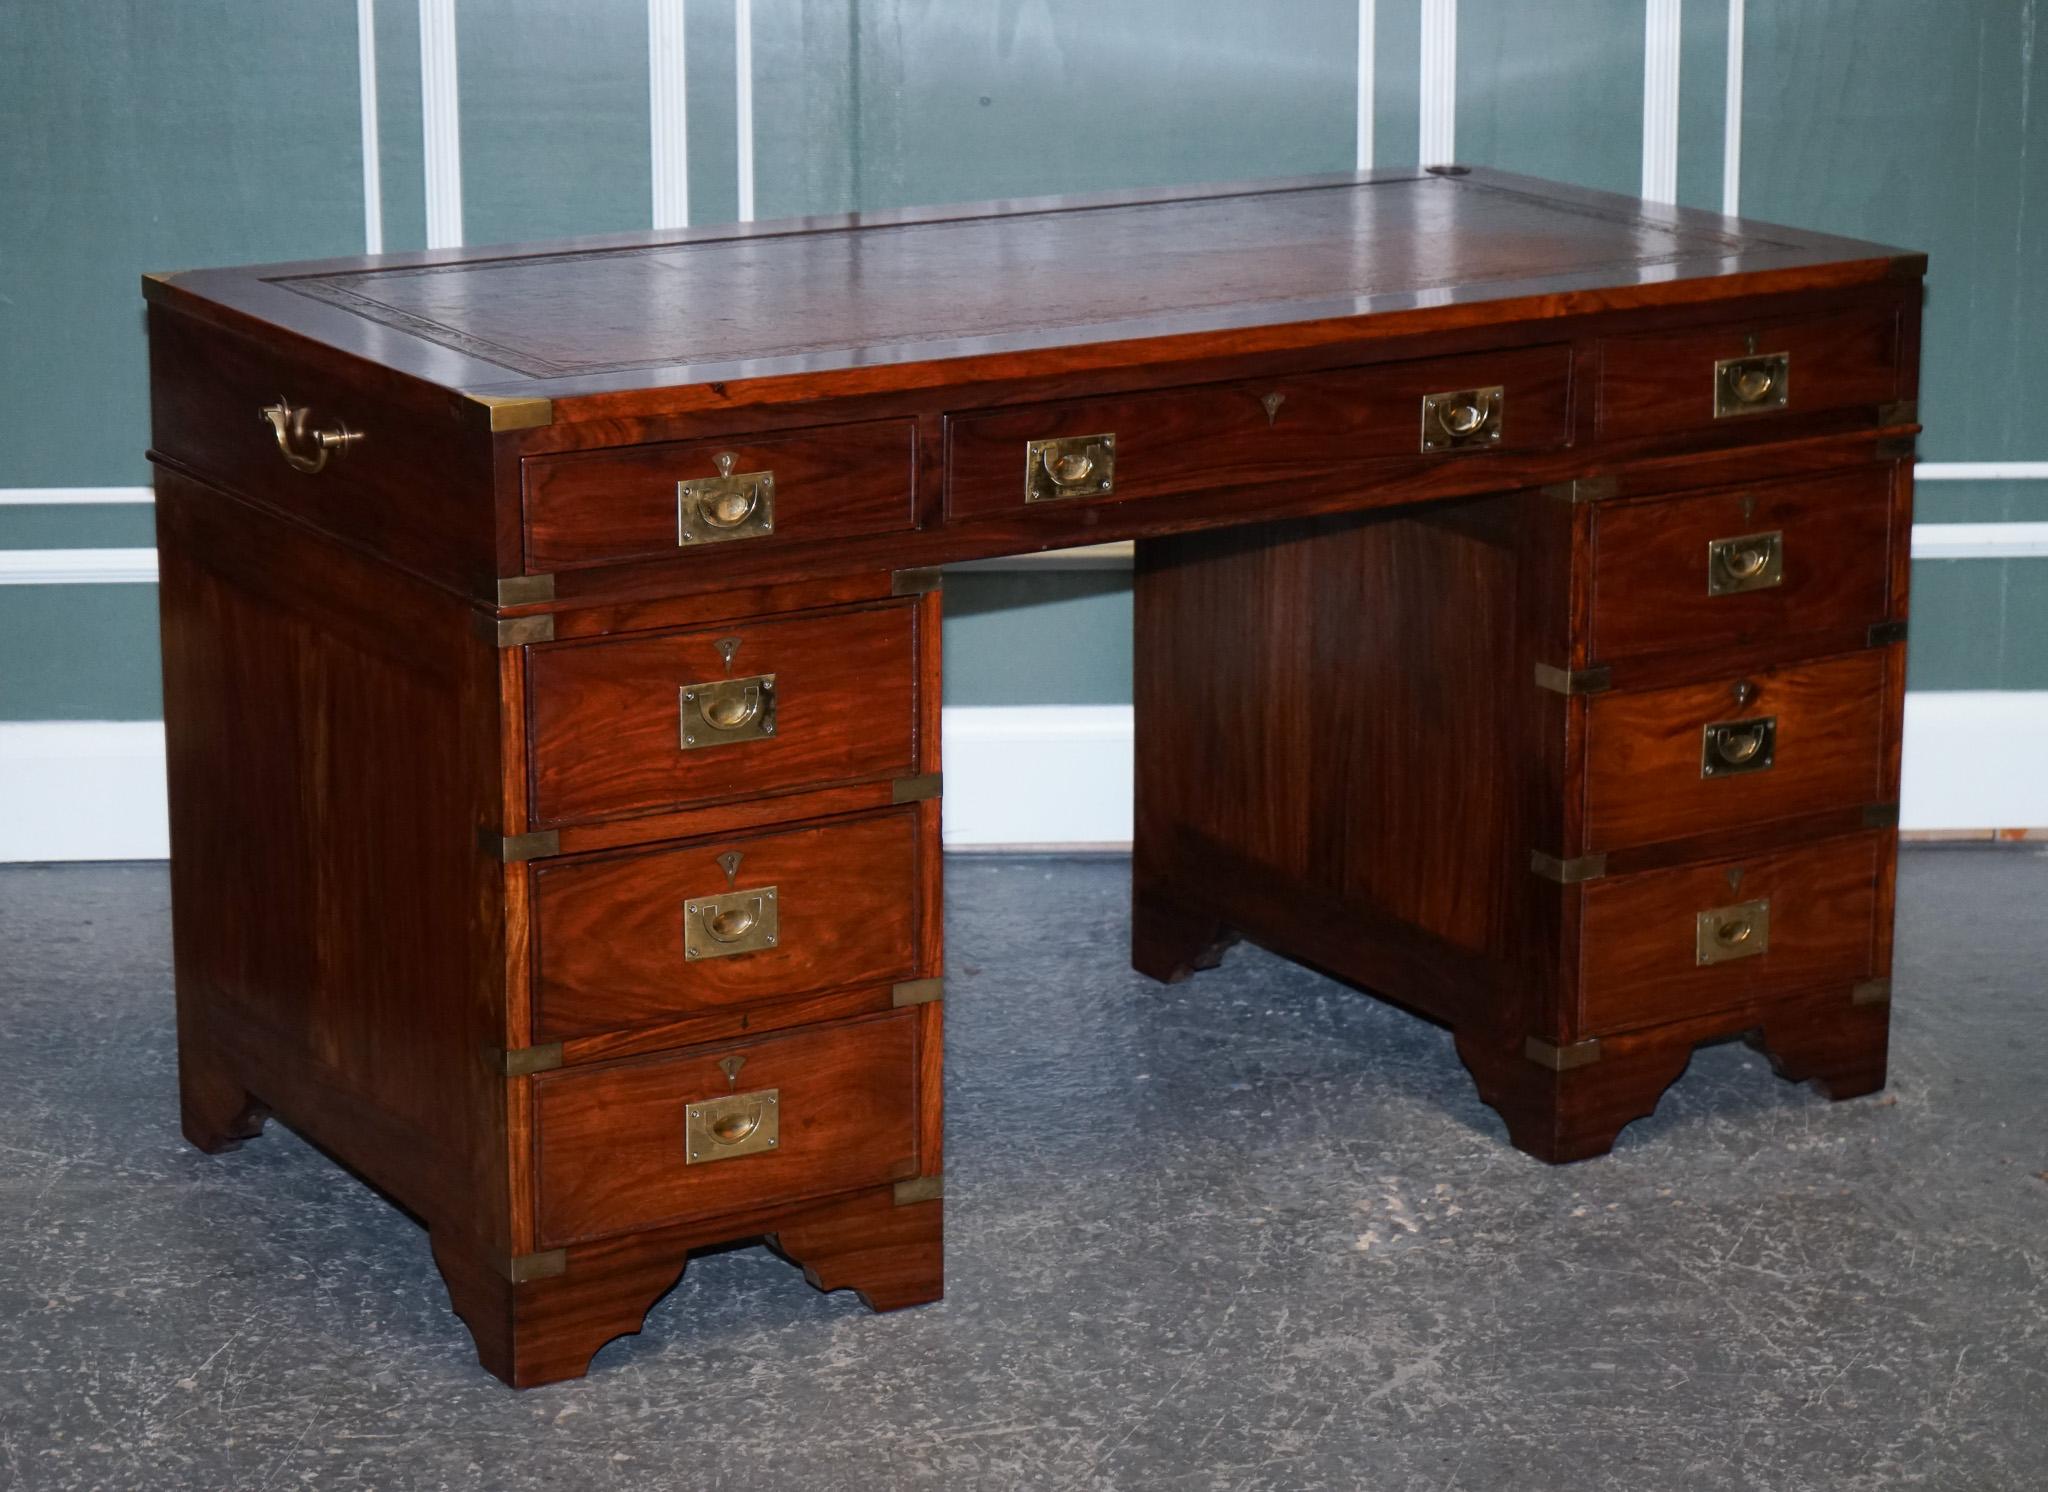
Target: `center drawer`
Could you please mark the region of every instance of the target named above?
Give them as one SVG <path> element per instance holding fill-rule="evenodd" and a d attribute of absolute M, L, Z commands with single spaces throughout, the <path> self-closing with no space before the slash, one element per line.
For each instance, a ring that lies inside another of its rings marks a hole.
<path fill-rule="evenodd" d="M 603 858 L 544 863 L 534 870 L 534 1041 L 542 1042 L 712 1013 L 831 989 L 904 980 L 915 974 L 920 924 L 918 811 L 906 807 L 801 829 L 695 843 Z"/>
<path fill-rule="evenodd" d="M 993 516 L 1048 502 L 1087 504 L 1230 488 L 1331 480 L 1397 457 L 1446 462 L 1561 447 L 1567 441 L 1571 354 L 1567 346 L 1541 347 L 963 414 L 948 418 L 946 508 L 954 519 Z"/>
<path fill-rule="evenodd" d="M 659 811 L 705 801 L 908 775 L 913 771 L 920 640 L 915 598 L 867 608 L 735 622 L 711 629 L 533 646 L 528 653 L 532 817 L 541 826 Z"/>
<path fill-rule="evenodd" d="M 763 1039 L 587 1068 L 564 1068 L 533 1078 L 537 1231 L 543 1248 L 907 1179 L 917 1173 L 918 1012 L 902 1011 Z"/>

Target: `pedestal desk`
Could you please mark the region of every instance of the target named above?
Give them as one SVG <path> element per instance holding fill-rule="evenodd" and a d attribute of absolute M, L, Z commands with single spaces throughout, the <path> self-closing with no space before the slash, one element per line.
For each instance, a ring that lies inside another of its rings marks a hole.
<path fill-rule="evenodd" d="M 1847 1098 L 1884 1082 L 1922 256 L 1484 171 L 1440 168 L 149 277 L 183 1128 L 206 1151 L 230 1148 L 275 1112 L 418 1217 L 487 1368 L 518 1386 L 575 1376 L 674 1282 L 692 1249 L 764 1235 L 823 1289 L 852 1288 L 878 1310 L 937 1299 L 942 1275 L 939 567 L 952 561 L 1134 538 L 1137 798 L 1131 959 L 1154 978 L 1183 979 L 1242 935 L 1442 1023 L 1517 1147 L 1552 1162 L 1596 1155 L 1655 1104 L 1700 1042 L 1749 1033 L 1783 1073 Z"/>

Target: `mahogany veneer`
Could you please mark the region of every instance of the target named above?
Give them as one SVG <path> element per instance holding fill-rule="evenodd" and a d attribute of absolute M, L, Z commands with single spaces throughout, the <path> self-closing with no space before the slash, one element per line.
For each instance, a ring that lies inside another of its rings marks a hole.
<path fill-rule="evenodd" d="M 1442 1022 L 1516 1145 L 1554 1162 L 1598 1154 L 1678 1076 L 1698 1042 L 1749 1035 L 1786 1075 L 1847 1098 L 1884 1082 L 1921 256 L 1492 173 L 1442 169 L 613 237 L 534 249 L 441 252 L 149 278 L 184 1131 L 205 1150 L 231 1149 L 276 1112 L 418 1216 L 485 1365 L 516 1386 L 575 1376 L 674 1282 L 691 1250 L 765 1236 L 814 1282 L 892 1310 L 941 1294 L 943 1182 L 938 565 L 983 556 L 1136 538 L 1137 795 L 1132 961 L 1180 979 L 1245 935 Z"/>

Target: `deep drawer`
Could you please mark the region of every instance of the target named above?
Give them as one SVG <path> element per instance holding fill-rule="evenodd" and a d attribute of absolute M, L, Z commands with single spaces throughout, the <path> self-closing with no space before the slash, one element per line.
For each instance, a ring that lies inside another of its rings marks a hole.
<path fill-rule="evenodd" d="M 1705 495 L 1599 505 L 1594 516 L 1590 653 L 1597 660 L 1682 648 L 1701 649 L 1881 621 L 1889 615 L 1894 466 L 1885 464 L 1809 481 L 1761 485 Z"/>
<path fill-rule="evenodd" d="M 906 1010 L 770 1038 L 591 1068 L 557 1070 L 533 1079 L 537 1231 L 543 1247 L 906 1179 L 917 1173 L 917 1017 Z"/>
<path fill-rule="evenodd" d="M 744 544 L 748 553 L 777 544 L 892 532 L 913 526 L 915 425 L 907 419 L 531 458 L 524 465 L 524 513 L 527 568 L 542 573 L 603 563 L 696 551 L 716 553 L 729 544 Z"/>
<path fill-rule="evenodd" d="M 1879 405 L 1899 398 L 1901 343 L 1898 312 L 1890 307 L 1775 322 L 1749 322 L 1609 339 L 1601 345 L 1597 427 L 1602 438 L 1617 439 L 1722 425 L 1750 427 L 1858 405 Z"/>
<path fill-rule="evenodd" d="M 1887 800 L 1889 671 L 1896 649 L 1879 649 L 1679 687 L 1596 695 L 1587 704 L 1586 834 L 1588 850 L 1605 850 L 1746 827 L 1764 821 Z"/>
<path fill-rule="evenodd" d="M 911 774 L 913 768 L 921 638 L 914 600 L 907 600 L 868 608 L 731 623 L 718 628 L 532 647 L 528 657 L 532 816 L 538 826 L 627 815 L 712 800 Z"/>
<path fill-rule="evenodd" d="M 1709 863 L 1591 881 L 1583 889 L 1580 1031 L 1595 1036 L 1710 1013 L 1765 997 L 1838 983 L 1847 986 L 1878 972 L 1878 923 L 1893 836 L 1880 830 L 1739 861 Z"/>
<path fill-rule="evenodd" d="M 1166 496 L 1198 491 L 1328 479 L 1394 457 L 1449 461 L 1479 459 L 1488 451 L 1531 451 L 1560 447 L 1567 439 L 1570 353 L 1564 346 L 1536 348 L 966 414 L 948 419 L 946 502 L 949 517 L 969 518 L 1014 512 L 1038 502 L 1089 503 Z M 1439 399 L 1425 415 L 1425 398 L 1499 389 L 1498 401 Z M 1452 444 L 1451 429 L 1474 417 L 1483 421 L 1465 444 Z M 1068 447 L 1045 450 L 1035 443 L 1066 440 Z M 1072 462 L 1068 484 L 1060 481 L 1062 459 Z M 1424 450 L 1425 435 L 1442 449 Z"/>
<path fill-rule="evenodd" d="M 915 975 L 921 915 L 919 820 L 914 809 L 904 808 L 798 830 L 697 843 L 603 859 L 546 864 L 534 870 L 534 1039 L 541 1042 L 722 1011 L 836 988 L 907 980 Z"/>

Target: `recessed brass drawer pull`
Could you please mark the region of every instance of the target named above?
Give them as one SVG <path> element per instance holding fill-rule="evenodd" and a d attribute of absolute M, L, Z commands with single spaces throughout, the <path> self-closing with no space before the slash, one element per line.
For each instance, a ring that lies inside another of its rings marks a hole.
<path fill-rule="evenodd" d="M 720 452 L 715 458 L 718 476 L 686 480 L 678 482 L 678 545 L 719 542 L 767 535 L 773 533 L 775 482 L 773 471 L 734 473 L 737 457 L 731 452 Z"/>
<path fill-rule="evenodd" d="M 684 684 L 680 691 L 680 750 L 705 749 L 773 736 L 776 728 L 775 674 Z"/>
<path fill-rule="evenodd" d="M 1085 496 L 1102 496 L 1114 490 L 1115 433 L 1107 432 L 1099 434 L 1027 441 L 1025 495 L 1027 503 Z"/>
<path fill-rule="evenodd" d="M 1498 444 L 1501 438 L 1504 412 L 1504 387 L 1489 387 L 1424 395 L 1422 402 L 1421 451 L 1428 452 L 1474 448 Z"/>
<path fill-rule="evenodd" d="M 276 403 L 259 409 L 259 419 L 271 425 L 278 448 L 289 466 L 302 473 L 317 474 L 324 469 L 332 457 L 345 453 L 349 446 L 363 438 L 361 432 L 352 431 L 337 420 L 330 429 L 309 429 L 312 411 L 306 406 L 295 407 L 282 397 Z"/>
<path fill-rule="evenodd" d="M 1777 352 L 1720 360 L 1714 364 L 1714 414 L 1716 418 L 1764 412 L 1786 407 L 1789 395 L 1789 352 Z"/>
<path fill-rule="evenodd" d="M 686 1165 L 734 1159 L 775 1149 L 779 1146 L 779 1089 L 768 1089 L 745 1093 L 737 1093 L 688 1105 L 686 1113 Z"/>
<path fill-rule="evenodd" d="M 1709 595 L 1723 595 L 1771 588 L 1783 583 L 1784 544 L 1782 530 L 1736 536 L 1709 541 L 1707 560 L 1707 589 Z"/>
<path fill-rule="evenodd" d="M 1701 911 L 1696 917 L 1696 962 L 1703 966 L 1763 955 L 1768 951 L 1770 930 L 1770 902 L 1767 898 Z"/>
<path fill-rule="evenodd" d="M 1710 723 L 1703 728 L 1701 777 L 1706 778 L 1757 772 L 1769 769 L 1774 763 L 1777 718 L 1773 716 Z"/>
<path fill-rule="evenodd" d="M 739 890 L 686 902 L 684 912 L 684 939 L 687 960 L 729 957 L 776 947 L 779 935 L 778 887 L 772 886 Z"/>

